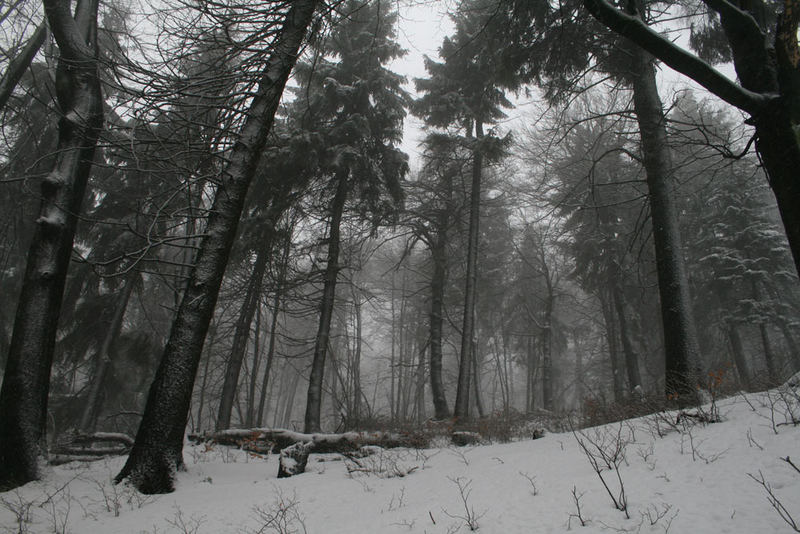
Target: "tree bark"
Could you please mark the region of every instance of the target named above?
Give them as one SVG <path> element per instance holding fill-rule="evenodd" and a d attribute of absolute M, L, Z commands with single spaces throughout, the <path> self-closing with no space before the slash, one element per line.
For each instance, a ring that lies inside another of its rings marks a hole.
<path fill-rule="evenodd" d="M 341 221 L 346 200 L 349 170 L 345 169 L 338 172 L 336 178 L 336 191 L 331 208 L 331 216 L 328 240 L 327 260 L 324 281 L 323 295 L 320 307 L 320 318 L 316 338 L 308 391 L 304 427 L 306 433 L 320 432 L 321 425 L 322 390 L 325 366 L 325 360 L 327 352 L 335 297 L 336 286 L 339 270 L 340 234 Z"/>
<path fill-rule="evenodd" d="M 691 401 L 696 393 L 693 385 L 699 356 L 699 352 L 678 223 L 673 197 L 673 167 L 669 150 L 661 101 L 658 94 L 652 56 L 637 47 L 631 47 L 634 60 L 631 71 L 633 85 L 634 109 L 639 124 L 643 157 L 648 189 L 656 259 L 665 349 L 665 393 L 669 396 L 678 396 Z"/>
<path fill-rule="evenodd" d="M 468 419 L 470 403 L 469 397 L 470 389 L 471 348 L 474 335 L 474 327 L 475 319 L 474 315 L 477 285 L 477 259 L 479 239 L 480 207 L 481 186 L 483 157 L 480 147 L 476 145 L 473 154 L 472 178 L 470 193 L 470 210 L 464 306 L 457 389 L 453 416 L 458 420 Z M 481 121 L 475 120 L 476 143 L 480 142 L 483 136 Z"/>
<path fill-rule="evenodd" d="M 183 467 L 182 451 L 184 430 L 187 420 L 193 386 L 207 329 L 211 319 L 249 185 L 254 175 L 286 83 L 317 4 L 316 0 L 298 0 L 293 2 L 274 45 L 242 129 L 228 156 L 228 162 L 219 179 L 205 233 L 156 375 L 150 391 L 135 443 L 127 462 L 114 481 L 119 482 L 126 478 L 142 493 L 164 493 L 173 491 L 175 470 Z"/>
<path fill-rule="evenodd" d="M 56 77 L 56 93 L 60 116 L 58 146 L 53 169 L 41 183 L 41 202 L 23 279 L 0 397 L 0 490 L 13 488 L 40 477 L 39 462 L 46 454 L 45 434 L 50 373 L 60 310 L 77 221 L 94 158 L 96 145 L 103 121 L 102 99 L 97 58 L 97 22 L 98 0 L 83 0 L 78 2 L 74 19 L 66 2 L 44 0 L 45 12 L 60 52 Z"/>

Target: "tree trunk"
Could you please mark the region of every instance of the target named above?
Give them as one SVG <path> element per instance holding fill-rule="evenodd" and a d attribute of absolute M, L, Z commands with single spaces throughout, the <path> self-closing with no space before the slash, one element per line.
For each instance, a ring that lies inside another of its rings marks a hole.
<path fill-rule="evenodd" d="M 583 349 L 579 343 L 576 335 L 574 340 L 575 348 L 575 390 L 576 408 L 579 413 L 582 413 L 584 402 L 583 403 L 584 391 Z"/>
<path fill-rule="evenodd" d="M 781 108 L 767 112 L 757 118 L 755 122 L 758 153 L 761 157 L 777 202 L 794 261 L 796 271 L 800 274 L 800 180 L 797 175 L 797 170 L 800 166 L 800 149 L 796 135 L 785 110 Z"/>
<path fill-rule="evenodd" d="M 397 411 L 395 403 L 395 383 L 396 361 L 396 329 L 395 282 L 395 272 L 392 273 L 391 304 L 391 337 L 390 360 L 390 396 L 389 398 L 390 420 L 393 425 L 396 420 Z"/>
<path fill-rule="evenodd" d="M 694 400 L 695 393 L 694 383 L 699 352 L 677 217 L 673 196 L 673 169 L 667 138 L 661 101 L 658 94 L 652 56 L 637 47 L 631 47 L 634 58 L 632 72 L 634 108 L 640 128 L 641 143 L 648 189 L 655 249 L 665 349 L 665 393 L 669 396 L 679 396 L 688 401 Z"/>
<path fill-rule="evenodd" d="M 29 250 L 0 396 L 0 490 L 13 488 L 40 477 L 39 460 L 46 455 L 45 434 L 50 373 L 60 310 L 76 225 L 95 153 L 95 148 L 103 121 L 102 98 L 99 80 L 97 53 L 97 0 L 78 1 L 75 17 L 69 11 L 70 3 L 45 0 L 44 5 L 49 24 L 60 51 L 56 76 L 56 93 L 60 116 L 57 152 L 52 170 L 42 182 L 39 214 Z"/>
<path fill-rule="evenodd" d="M 251 429 L 254 425 L 256 407 L 255 402 L 257 378 L 261 360 L 262 342 L 262 312 L 261 303 L 259 302 L 256 309 L 255 326 L 253 346 L 253 365 L 248 377 L 249 381 L 248 396 L 246 406 L 246 413 L 244 426 Z"/>
<path fill-rule="evenodd" d="M 257 309 L 261 295 L 264 277 L 272 249 L 272 243 L 274 234 L 272 221 L 265 224 L 258 242 L 263 245 L 258 251 L 251 275 L 248 282 L 246 293 L 239 312 L 231 350 L 228 360 L 223 384 L 215 429 L 219 431 L 230 427 L 231 414 L 241 369 L 251 332 L 251 325 Z"/>
<path fill-rule="evenodd" d="M 727 327 L 727 332 L 730 342 L 735 365 L 742 385 L 749 392 L 752 388 L 751 376 L 749 371 L 740 336 L 737 328 L 734 324 Z"/>
<path fill-rule="evenodd" d="M 527 367 L 526 394 L 526 413 L 533 413 L 536 407 L 535 389 L 537 364 L 537 357 L 535 347 L 535 339 L 532 335 L 527 338 Z"/>
<path fill-rule="evenodd" d="M 545 410 L 552 411 L 554 408 L 554 382 L 552 356 L 552 328 L 553 296 L 547 297 L 543 329 L 541 339 L 542 363 L 542 390 L 543 394 L 542 403 Z"/>
<path fill-rule="evenodd" d="M 301 376 L 300 373 L 295 370 L 294 375 L 286 396 L 286 401 L 284 406 L 284 410 L 282 424 L 282 428 L 290 428 L 294 405 L 294 401 Z"/>
<path fill-rule="evenodd" d="M 325 360 L 327 352 L 335 297 L 336 284 L 339 270 L 340 232 L 341 221 L 347 195 L 348 169 L 337 172 L 336 181 L 336 190 L 331 209 L 331 216 L 328 241 L 327 263 L 324 278 L 324 284 L 323 295 L 321 303 L 319 324 L 316 338 L 308 391 L 304 427 L 306 433 L 320 432 L 321 426 L 322 390 L 325 366 Z"/>
<path fill-rule="evenodd" d="M 764 354 L 765 362 L 767 366 L 768 374 L 770 381 L 770 386 L 778 382 L 778 373 L 776 367 L 775 357 L 767 329 L 766 325 L 763 322 L 759 324 L 759 328 Z"/>
<path fill-rule="evenodd" d="M 481 392 L 481 376 L 479 370 L 478 358 L 477 341 L 473 335 L 471 346 L 471 356 L 474 391 L 474 398 L 475 404 L 479 417 L 483 419 L 486 415 Z"/>
<path fill-rule="evenodd" d="M 786 321 L 779 318 L 778 325 L 785 340 L 788 348 L 791 362 L 793 366 L 791 370 L 791 374 L 800 371 L 800 350 L 794 337 L 792 334 Z"/>
<path fill-rule="evenodd" d="M 425 369 L 426 353 L 430 344 L 426 338 L 423 321 L 418 322 L 418 356 L 416 376 L 415 401 L 415 408 L 417 419 L 417 424 L 421 426 L 426 418 L 425 401 Z"/>
<path fill-rule="evenodd" d="M 776 366 L 775 356 L 772 347 L 767 329 L 766 323 L 762 320 L 759 324 L 759 329 L 763 347 L 765 362 L 767 366 L 770 383 L 770 385 L 775 384 L 778 379 L 778 372 Z M 750 281 L 753 298 L 756 302 L 760 302 L 762 298 L 758 285 L 755 279 L 751 278 Z"/>
<path fill-rule="evenodd" d="M 404 270 L 402 279 L 400 307 L 399 325 L 398 329 L 399 333 L 397 371 L 397 385 L 396 389 L 397 397 L 395 403 L 397 410 L 397 416 L 401 423 L 405 421 L 407 414 L 407 409 L 405 391 L 406 357 L 406 312 L 407 302 L 406 293 L 407 271 Z"/>
<path fill-rule="evenodd" d="M 89 391 L 79 427 L 84 434 L 93 434 L 96 430 L 97 420 L 100 412 L 107 374 L 112 363 L 113 353 L 112 349 L 114 343 L 121 333 L 123 321 L 130 297 L 139 273 L 131 272 L 125 279 L 124 286 L 116 304 L 113 317 L 104 337 L 102 344 L 95 358 L 95 371 L 90 384 Z"/>
<path fill-rule="evenodd" d="M 353 412 L 351 417 L 353 428 L 359 428 L 361 416 L 361 398 L 362 394 L 361 387 L 361 375 L 360 370 L 361 362 L 362 340 L 362 319 L 360 294 L 354 291 L 354 312 L 356 325 L 354 358 L 352 366 L 353 386 L 353 390 L 351 394 L 353 398 Z"/>
<path fill-rule="evenodd" d="M 623 296 L 617 280 L 612 288 L 612 292 L 615 309 L 617 314 L 621 340 L 626 364 L 627 375 L 629 383 L 628 393 L 633 392 L 637 386 L 642 386 L 639 364 L 637 355 L 634 350 L 628 331 Z"/>
<path fill-rule="evenodd" d="M 432 266 L 433 270 L 430 283 L 431 297 L 430 326 L 430 376 L 435 420 L 444 420 L 450 417 L 443 380 L 442 367 L 443 352 L 442 347 L 443 328 L 444 296 L 447 273 L 447 234 L 450 217 L 452 189 L 452 180 L 448 172 L 443 177 L 443 188 L 445 192 L 445 202 L 437 215 L 435 234 L 430 245 Z"/>
<path fill-rule="evenodd" d="M 286 274 L 288 266 L 288 261 L 291 245 L 291 232 L 285 238 L 283 251 L 278 278 L 276 282 L 274 299 L 272 306 L 272 316 L 270 328 L 270 334 L 265 367 L 262 380 L 260 397 L 256 421 L 258 426 L 262 426 L 264 413 L 269 411 L 267 395 L 270 375 L 273 364 L 276 347 L 278 318 L 280 310 L 281 298 L 283 289 L 286 279 Z"/>
<path fill-rule="evenodd" d="M 619 369 L 619 355 L 618 353 L 616 323 L 613 311 L 609 302 L 610 298 L 603 295 L 599 297 L 604 318 L 606 334 L 606 339 L 608 347 L 610 364 L 611 364 L 613 392 L 615 402 L 621 402 L 623 398 L 623 394 L 622 375 Z"/>
<path fill-rule="evenodd" d="M 183 467 L 182 450 L 184 433 L 194 381 L 206 332 L 211 319 L 249 185 L 254 175 L 285 85 L 294 64 L 317 3 L 313 0 L 298 0 L 293 2 L 274 45 L 242 129 L 228 156 L 228 162 L 219 180 L 206 229 L 200 248 L 149 395 L 135 443 L 127 462 L 114 481 L 119 482 L 126 478 L 142 493 L 164 493 L 173 491 L 175 469 Z"/>
<path fill-rule="evenodd" d="M 765 19 L 756 12 L 764 7 L 762 2 L 712 2 L 707 4 L 718 14 L 729 45 L 740 86 L 723 76 L 701 60 L 676 46 L 669 38 L 656 34 L 636 17 L 622 12 L 605 0 L 583 0 L 586 7 L 595 17 L 614 31 L 629 38 L 679 72 L 693 79 L 727 102 L 750 114 L 756 133 L 756 146 L 776 199 L 797 271 L 800 274 L 800 180 L 796 174 L 800 164 L 800 143 L 794 131 L 800 120 L 800 79 L 796 57 L 798 53 L 797 34 L 799 21 L 796 6 L 791 2 L 786 4 L 785 12 L 780 15 L 774 32 L 764 26 Z M 673 376 L 681 371 L 682 364 L 668 373 Z"/>
<path fill-rule="evenodd" d="M 216 324 L 212 321 L 209 331 L 209 340 L 203 373 L 203 378 L 200 387 L 200 397 L 198 402 L 197 419 L 193 427 L 194 431 L 196 432 L 202 429 L 202 419 L 205 402 L 206 387 L 208 382 L 209 372 L 209 366 L 212 358 L 211 353 L 214 345 L 216 334 Z"/>
<path fill-rule="evenodd" d="M 477 285 L 477 259 L 479 239 L 481 182 L 482 175 L 483 155 L 477 144 L 473 152 L 473 162 L 470 195 L 470 210 L 464 306 L 458 379 L 456 397 L 453 415 L 458 420 L 468 419 L 470 403 L 469 397 L 471 369 L 470 357 L 474 330 L 474 315 Z M 475 120 L 476 141 L 478 144 L 483 136 L 481 121 Z"/>

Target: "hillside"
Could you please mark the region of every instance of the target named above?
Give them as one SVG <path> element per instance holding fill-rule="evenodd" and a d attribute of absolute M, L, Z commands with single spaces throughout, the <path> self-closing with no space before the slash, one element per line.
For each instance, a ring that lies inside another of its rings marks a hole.
<path fill-rule="evenodd" d="M 176 493 L 147 497 L 109 482 L 122 466 L 122 457 L 91 464 L 74 463 L 50 469 L 46 479 L 0 495 L 0 532 L 199 533 L 307 532 L 312 533 L 442 533 L 469 532 L 471 523 L 481 533 L 555 532 L 728 533 L 793 532 L 787 521 L 800 522 L 800 473 L 795 466 L 800 465 L 800 428 L 790 422 L 800 416 L 797 386 L 727 398 L 717 402 L 720 423 L 705 424 L 695 417 L 664 413 L 570 433 L 551 433 L 540 439 L 461 448 L 448 446 L 417 451 L 404 449 L 377 452 L 356 462 L 337 455 L 312 456 L 307 474 L 277 480 L 277 457 L 258 458 L 226 447 L 186 446 L 187 471 L 180 474 Z M 596 460 L 609 490 L 626 513 L 616 508 L 589 459 Z M 775 507 L 783 505 L 787 520 L 782 519 Z M 781 502 L 772 506 L 767 489 Z M 706 405 L 700 414 L 712 414 L 712 406 Z"/>

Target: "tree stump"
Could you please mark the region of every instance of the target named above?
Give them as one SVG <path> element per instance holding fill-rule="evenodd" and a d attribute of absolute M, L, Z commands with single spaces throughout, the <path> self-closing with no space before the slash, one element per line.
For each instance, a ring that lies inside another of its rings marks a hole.
<path fill-rule="evenodd" d="M 281 450 L 279 458 L 279 463 L 278 478 L 285 478 L 304 473 L 308 460 L 309 455 L 313 447 L 312 442 L 300 442 L 292 445 Z"/>

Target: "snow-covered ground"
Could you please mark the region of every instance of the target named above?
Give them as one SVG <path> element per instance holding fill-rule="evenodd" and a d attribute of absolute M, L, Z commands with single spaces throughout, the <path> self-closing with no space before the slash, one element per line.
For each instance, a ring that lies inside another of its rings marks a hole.
<path fill-rule="evenodd" d="M 675 414 L 646 417 L 573 433 L 549 434 L 542 439 L 481 446 L 384 451 L 354 462 L 338 455 L 312 456 L 307 473 L 287 479 L 277 479 L 277 457 L 259 458 L 226 447 L 186 446 L 187 472 L 181 473 L 174 494 L 145 497 L 125 486 L 114 486 L 110 481 L 123 465 L 123 457 L 90 464 L 73 463 L 51 469 L 46 479 L 0 495 L 0 532 L 141 533 L 249 533 L 253 532 L 364 533 L 449 533 L 470 531 L 471 526 L 483 533 L 616 532 L 668 533 L 751 533 L 794 532 L 770 502 L 768 487 L 800 527 L 800 473 L 786 459 L 800 467 L 800 427 L 786 423 L 790 406 L 799 417 L 797 398 L 777 391 L 736 396 L 717 402 L 722 423 L 696 424 L 690 418 L 674 426 Z M 616 507 L 579 443 L 579 438 L 598 463 L 605 483 L 621 507 L 626 501 L 628 515 Z M 606 467 L 600 448 L 613 468 Z"/>

